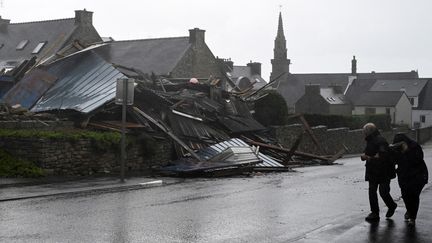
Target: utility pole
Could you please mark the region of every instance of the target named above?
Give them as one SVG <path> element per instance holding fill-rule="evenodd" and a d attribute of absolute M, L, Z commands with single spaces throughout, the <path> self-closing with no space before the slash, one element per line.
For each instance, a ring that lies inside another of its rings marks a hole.
<path fill-rule="evenodd" d="M 127 106 L 133 104 L 134 88 L 134 80 L 129 78 L 117 78 L 116 94 L 115 103 L 122 106 L 122 118 L 121 141 L 120 148 L 121 146 L 120 171 L 120 181 L 123 182 L 125 181 L 125 174 L 126 152 L 126 118 Z"/>

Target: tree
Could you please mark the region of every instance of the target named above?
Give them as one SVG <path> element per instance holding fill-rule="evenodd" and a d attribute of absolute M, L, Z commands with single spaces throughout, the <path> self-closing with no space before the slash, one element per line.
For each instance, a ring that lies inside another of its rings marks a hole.
<path fill-rule="evenodd" d="M 287 105 L 284 99 L 278 92 L 274 91 L 267 91 L 262 94 L 267 96 L 255 101 L 255 109 L 254 118 L 258 121 L 264 126 L 277 125 L 282 125 L 286 124 L 288 113 Z"/>

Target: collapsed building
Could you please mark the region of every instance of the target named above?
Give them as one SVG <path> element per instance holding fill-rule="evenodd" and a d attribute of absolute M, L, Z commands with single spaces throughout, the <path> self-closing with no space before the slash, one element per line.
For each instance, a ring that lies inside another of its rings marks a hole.
<path fill-rule="evenodd" d="M 91 11 L 77 11 L 74 19 L 32 23 L 25 24 L 31 27 L 56 23 L 58 29 L 68 32 L 58 34 L 32 50 L 26 46 L 49 38 L 45 36 L 38 37 L 36 41 L 28 41 L 19 47 L 27 52 L 16 56 L 3 54 L 17 52 L 17 47 L 3 45 L 0 50 L 2 70 L 0 74 L 2 102 L 16 107 L 17 105 L 36 114 L 52 114 L 73 121 L 79 128 L 120 131 L 121 108 L 115 102 L 117 79 L 132 78 L 136 81 L 134 105 L 127 108 L 127 127 L 129 134 L 147 134 L 168 139 L 173 143 L 173 163 L 158 169 L 159 172 L 171 175 L 220 175 L 256 171 L 290 171 L 289 163 L 299 157 L 332 163 L 336 157 L 312 155 L 296 151 L 300 139 L 289 149 L 282 148 L 266 133 L 267 129 L 254 119 L 250 111 L 250 101 L 258 97 L 260 89 L 253 91 L 251 89 L 241 90 L 229 76 L 205 43 L 205 31 L 197 28 L 189 30 L 189 36 L 183 37 L 136 40 L 103 42 L 91 24 Z M 6 31 L 1 35 L 0 41 L 13 42 L 8 33 L 19 26 L 6 22 Z M 45 46 L 52 43 L 56 45 Z M 66 31 L 68 25 L 70 30 Z"/>

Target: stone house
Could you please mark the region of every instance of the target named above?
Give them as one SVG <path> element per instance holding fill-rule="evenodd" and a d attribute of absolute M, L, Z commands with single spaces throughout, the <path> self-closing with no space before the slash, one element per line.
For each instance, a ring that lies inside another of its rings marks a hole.
<path fill-rule="evenodd" d="M 126 73 L 132 71 L 144 74 L 167 77 L 171 80 L 188 80 L 192 78 L 207 80 L 210 76 L 220 78 L 226 81 L 224 72 L 210 49 L 205 42 L 205 30 L 195 28 L 189 30 L 189 36 L 133 40 L 116 41 L 108 42 L 94 50 L 104 59 L 113 64 Z"/>
<path fill-rule="evenodd" d="M 234 65 L 234 63 L 231 59 L 227 59 L 217 58 L 220 64 L 227 75 L 240 90 L 247 90 L 249 89 L 256 90 L 266 85 L 267 83 L 261 75 L 261 63 L 257 62 L 253 62 L 251 61 L 244 66 L 238 65 Z"/>
<path fill-rule="evenodd" d="M 31 66 L 46 62 L 72 53 L 96 42 L 101 42 L 102 40 L 92 23 L 93 12 L 88 11 L 84 10 L 75 10 L 75 18 L 70 18 L 51 20 L 20 23 L 10 23 L 10 19 L 4 19 L 0 17 L 0 97 L 18 81 L 15 74 L 26 66 Z"/>
<path fill-rule="evenodd" d="M 311 114 L 321 114 L 344 115 L 351 115 L 351 105 L 349 101 L 344 96 L 343 92 L 339 86 L 333 87 L 321 87 L 318 85 L 305 85 L 305 94 L 296 102 L 295 107 L 296 112 L 300 113 Z"/>

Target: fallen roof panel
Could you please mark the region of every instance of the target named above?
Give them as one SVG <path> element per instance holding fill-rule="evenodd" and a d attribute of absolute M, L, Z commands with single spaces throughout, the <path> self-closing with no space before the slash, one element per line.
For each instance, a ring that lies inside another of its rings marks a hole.
<path fill-rule="evenodd" d="M 47 70 L 49 72 L 59 76 L 59 79 L 34 106 L 31 111 L 36 112 L 59 109 L 64 110 L 70 109 L 85 113 L 88 113 L 100 107 L 115 98 L 116 82 L 118 78 L 124 78 L 125 76 L 111 65 L 95 54 L 90 51 L 79 55 L 75 55 L 56 63 Z"/>
<path fill-rule="evenodd" d="M 35 69 L 27 75 L 19 82 L 4 95 L 3 101 L 11 105 L 19 104 L 27 109 L 31 108 L 36 101 L 52 86 L 57 78 L 53 75 L 39 69 Z"/>

